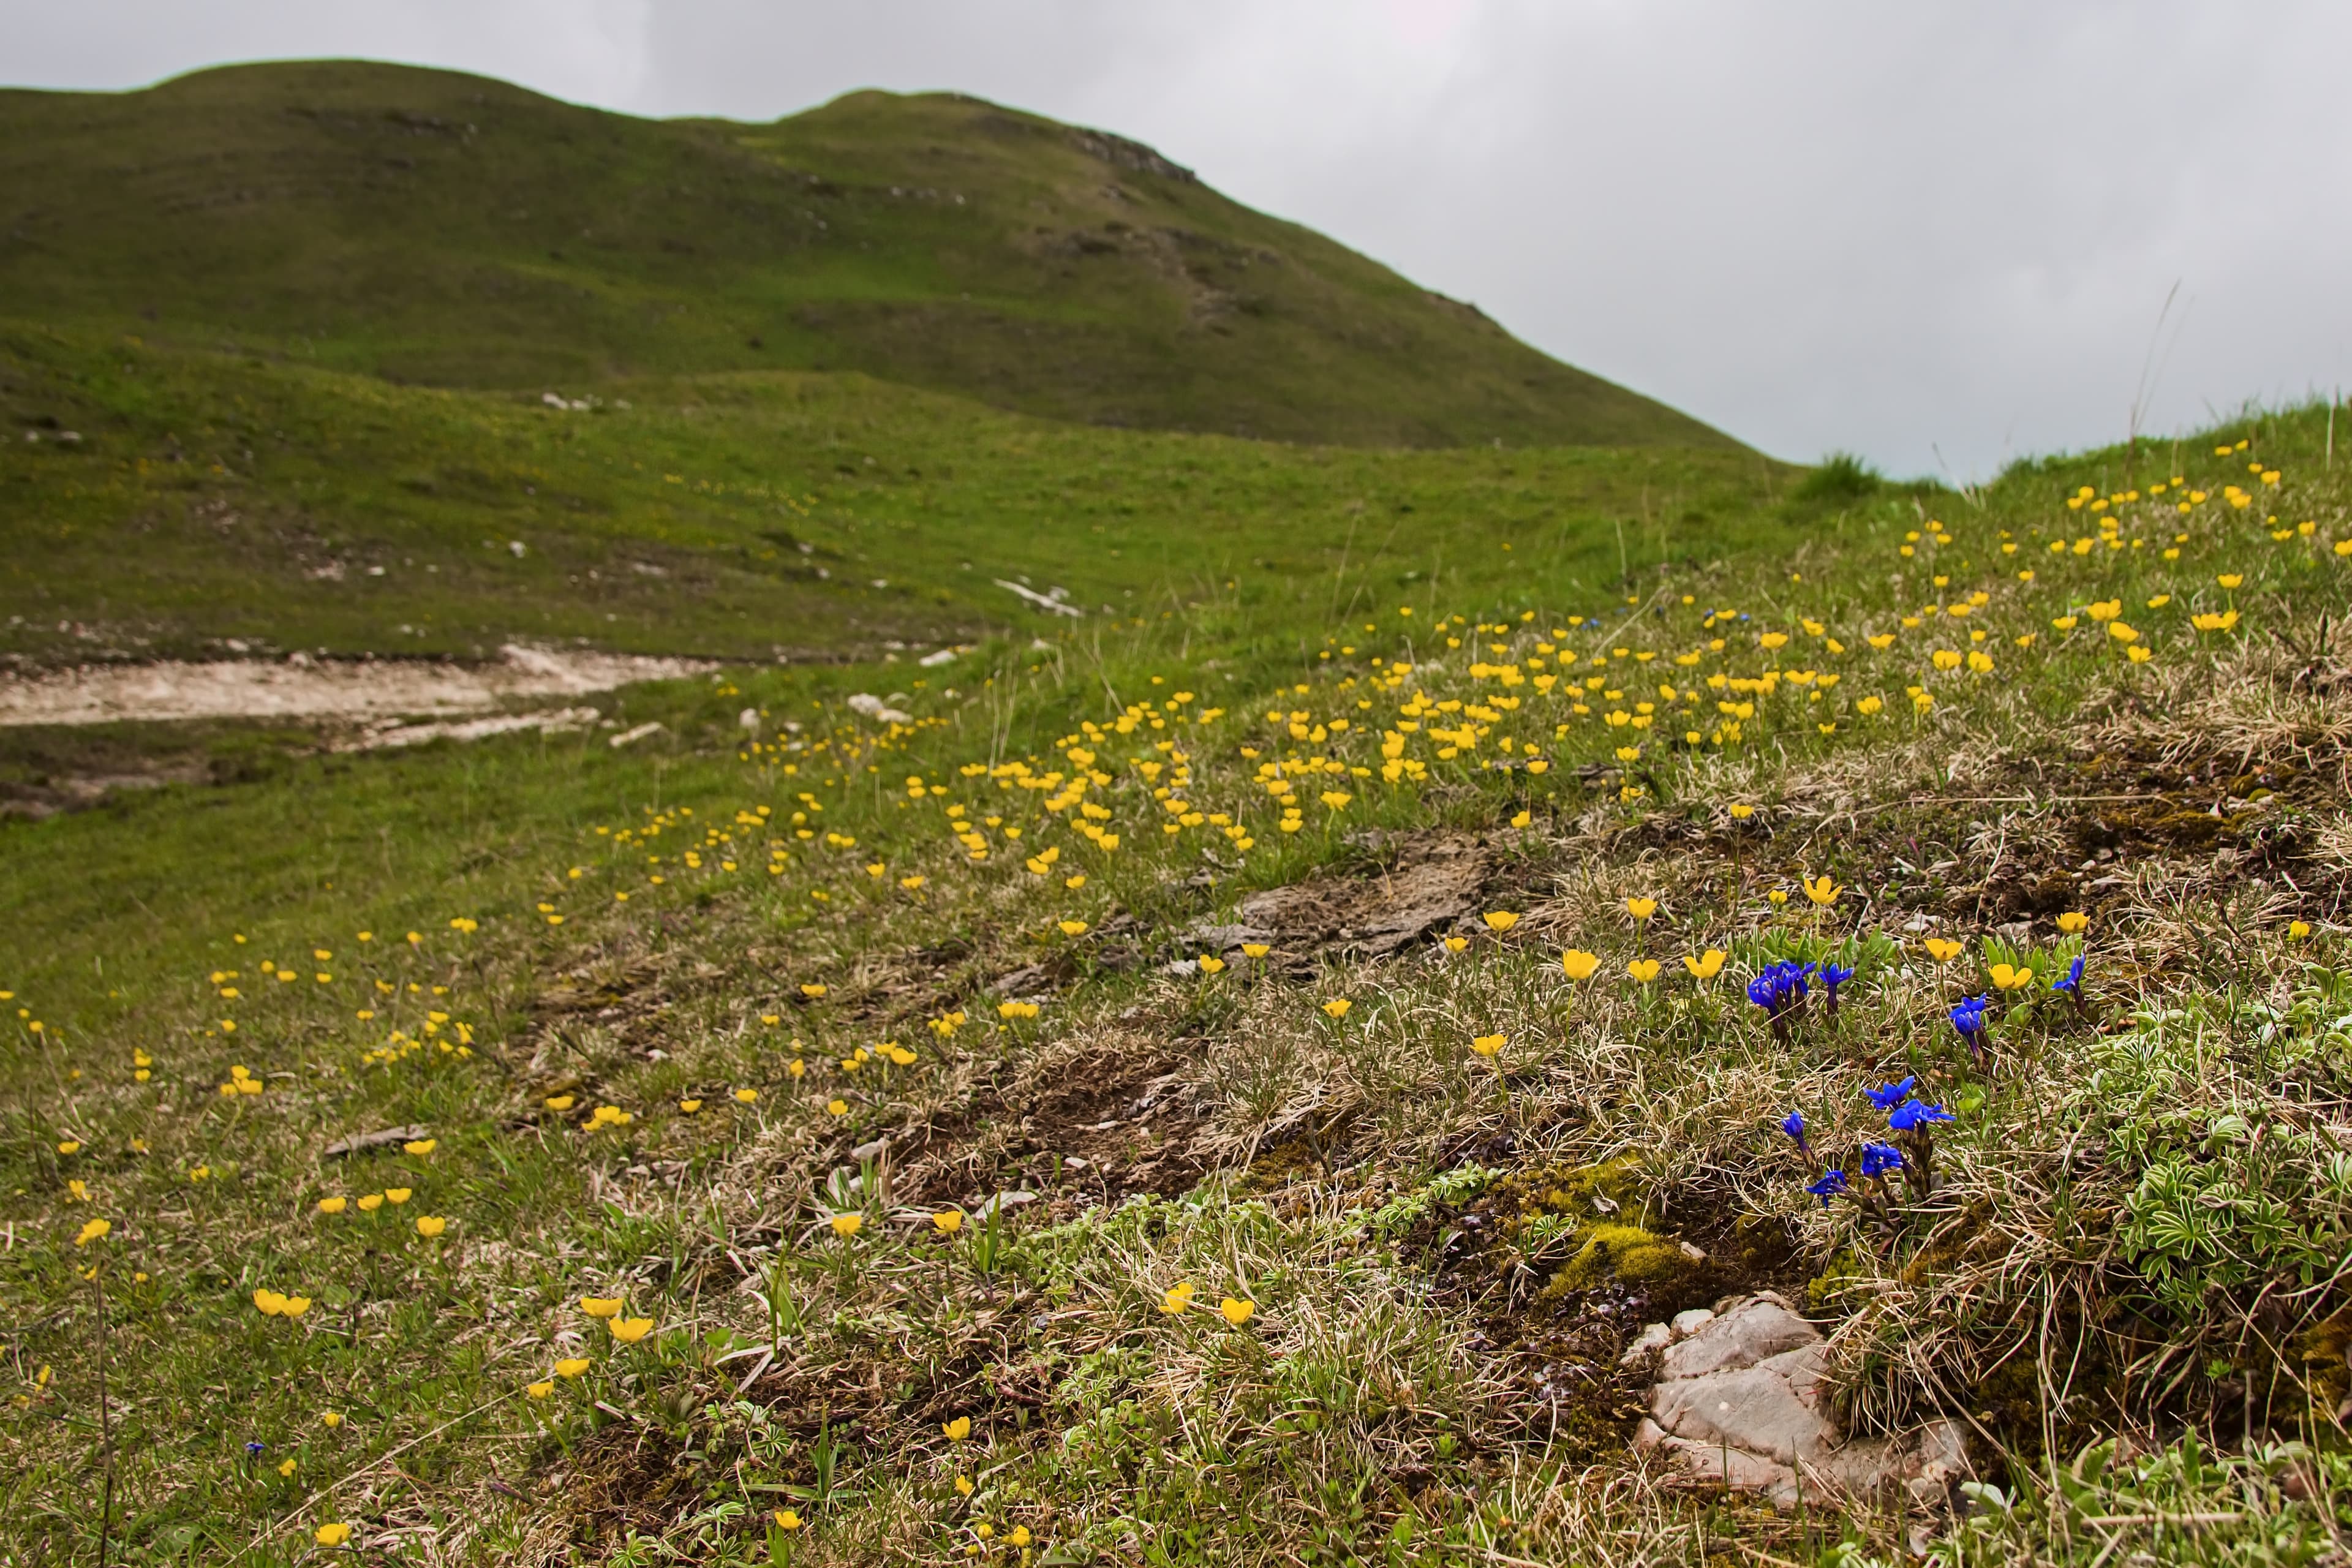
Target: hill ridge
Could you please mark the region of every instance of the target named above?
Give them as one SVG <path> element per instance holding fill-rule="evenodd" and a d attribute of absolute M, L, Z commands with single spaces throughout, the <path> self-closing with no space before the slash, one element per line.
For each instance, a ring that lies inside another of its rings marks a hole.
<path fill-rule="evenodd" d="M 217 68 L 125 94 L 0 91 L 0 286 L 22 320 L 222 331 L 391 380 L 452 386 L 529 386 L 637 374 L 755 369 L 853 370 L 1057 420 L 1351 446 L 1566 445 L 1739 447 L 1720 431 L 1519 342 L 1475 306 L 1445 298 L 1303 226 L 1233 203 L 1155 147 L 959 93 L 854 92 L 772 121 L 635 119 L 467 73 L 363 62 L 306 61 Z"/>

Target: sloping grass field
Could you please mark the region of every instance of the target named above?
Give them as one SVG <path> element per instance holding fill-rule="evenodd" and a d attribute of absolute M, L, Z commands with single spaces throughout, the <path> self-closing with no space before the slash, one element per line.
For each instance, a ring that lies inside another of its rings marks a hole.
<path fill-rule="evenodd" d="M 702 422 L 809 429 L 857 416 L 855 383 L 630 398 L 638 419 L 477 405 L 483 471 L 739 538 L 782 503 L 823 550 L 911 585 L 873 626 L 972 646 L 933 664 L 776 665 L 714 589 L 692 645 L 746 660 L 709 680 L 619 694 L 616 721 L 664 721 L 649 750 L 614 751 L 597 731 L 360 759 L 284 754 L 247 782 L 154 793 L 5 832 L 0 1525 L 16 1562 L 2315 1563 L 2341 1555 L 2352 1216 L 2351 674 L 2337 647 L 2352 539 L 2326 408 L 2255 416 L 2202 439 L 2024 465 L 1967 496 L 1827 471 L 1796 490 L 1754 464 L 1658 482 L 1605 453 L 1339 455 L 1118 436 L 1086 467 L 1036 460 L 1075 437 L 920 411 L 859 453 L 751 503 L 747 479 L 687 455 Z M 1628 1448 L 1649 1364 L 1622 1360 L 1645 1324 L 1758 1289 L 1777 1290 L 1829 1333 L 1831 1407 L 1856 1436 L 1949 1416 L 1973 1476 L 1932 1501 L 1810 1493 L 1794 1511 L 1689 1483 Z M 552 634 L 608 612 L 567 579 L 605 548 L 593 520 L 486 552 L 431 495 L 345 514 Z M 226 572 L 175 601 L 162 587 L 117 589 L 174 637 L 269 631 Z M 1084 616 L 982 612 L 940 519 L 1003 573 L 1065 585 Z M 86 465 L 77 496 L 142 481 L 139 400 L 76 361 L 71 385 L 125 412 L 121 447 L 38 459 Z M 288 609 L 279 643 L 359 647 L 395 614 L 331 595 Z M 850 588 L 732 568 L 775 620 Z M 44 593 L 81 592 L 91 574 L 42 561 L 10 567 Z M 358 390 L 319 373 L 302 413 L 333 424 Z"/>

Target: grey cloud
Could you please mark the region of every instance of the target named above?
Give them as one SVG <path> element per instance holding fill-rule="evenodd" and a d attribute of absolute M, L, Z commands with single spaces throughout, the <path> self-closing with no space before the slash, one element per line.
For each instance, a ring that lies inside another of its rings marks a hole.
<path fill-rule="evenodd" d="M 2352 379 L 2352 210 L 2336 199 L 2352 145 L 2330 79 L 2352 51 L 2352 12 L 2330 4 L 2016 3 L 1635 5 L 1525 0 L 869 0 L 818 5 L 740 0 L 259 0 L 195 16 L 162 0 L 0 1 L 16 78 L 34 85 L 124 87 L 222 59 L 352 53 L 473 68 L 633 112 L 772 118 L 858 87 L 961 89 L 1146 139 L 1237 198 L 1315 226 L 1490 313 L 1546 351 L 1667 400 L 1784 457 L 1853 447 L 1895 471 L 1983 474 L 2013 454 L 2120 437 L 2161 303 L 2180 284 L 2150 428 L 2192 426 L 2247 397 L 2292 397 Z"/>

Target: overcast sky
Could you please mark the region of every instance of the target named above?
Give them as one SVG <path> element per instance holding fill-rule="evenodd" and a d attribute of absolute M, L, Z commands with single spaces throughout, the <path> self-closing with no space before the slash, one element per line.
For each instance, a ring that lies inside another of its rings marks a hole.
<path fill-rule="evenodd" d="M 1795 460 L 1853 448 L 1894 472 L 1984 476 L 2011 456 L 2121 439 L 2156 342 L 2144 428 L 2170 433 L 2254 400 L 2295 400 L 2352 380 L 2352 114 L 2345 111 L 2352 4 L 2143 0 L 0 0 L 0 74 L 20 85 L 117 89 L 227 60 L 343 55 L 449 65 L 633 113 L 772 119 L 856 88 L 955 89 L 1148 141 L 1236 199 L 1317 227 L 1436 289 L 1474 300 L 1527 341 Z"/>

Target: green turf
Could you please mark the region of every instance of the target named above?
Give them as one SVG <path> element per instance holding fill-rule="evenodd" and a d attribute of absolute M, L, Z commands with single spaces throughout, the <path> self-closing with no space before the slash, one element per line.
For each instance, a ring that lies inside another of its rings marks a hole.
<path fill-rule="evenodd" d="M 378 64 L 316 62 L 222 68 L 126 95 L 0 92 L 0 181 L 9 218 L 0 236 L 0 309 L 18 320 L 124 328 L 408 383 L 583 393 L 621 377 L 753 369 L 853 370 L 1068 421 L 1352 445 L 1665 445 L 1731 451 L 1737 443 L 1676 412 L 1530 350 L 1472 308 L 1437 296 L 1318 234 L 1234 205 L 1144 148 L 963 97 L 862 92 L 770 124 L 646 121 L 570 106 L 487 79 Z"/>
<path fill-rule="evenodd" d="M 227 638 L 280 649 L 482 656 L 511 638 L 743 658 L 824 657 L 1065 625 L 997 584 L 1067 588 L 1080 625 L 1173 611 L 1234 584 L 1244 604 L 1368 604 L 1482 595 L 1531 580 L 1601 598 L 1674 561 L 1702 562 L 1818 525 L 1780 510 L 1792 472 L 1751 453 L 1696 447 L 1370 450 L 1053 424 L 853 374 L 756 371 L 606 382 L 593 409 L 553 409 L 536 394 L 398 386 L 373 377 L 136 334 L 66 333 L 0 323 L 0 396 L 24 427 L 0 448 L 0 486 L 21 542 L 0 566 L 0 649 L 47 662 L 223 651 Z"/>

